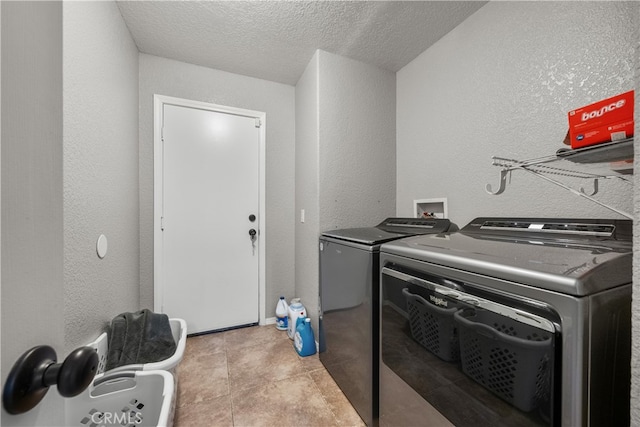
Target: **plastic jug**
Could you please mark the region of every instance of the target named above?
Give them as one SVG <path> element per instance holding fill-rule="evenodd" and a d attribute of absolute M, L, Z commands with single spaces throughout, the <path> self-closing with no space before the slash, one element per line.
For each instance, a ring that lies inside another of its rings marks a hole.
<path fill-rule="evenodd" d="M 296 324 L 294 329 L 297 333 L 298 327 L 299 327 L 304 323 L 307 318 L 306 316 L 304 317 L 298 317 L 296 320 Z M 294 333 L 294 339 L 295 337 L 295 332 Z"/>
<path fill-rule="evenodd" d="M 298 324 L 294 339 L 294 347 L 300 356 L 304 357 L 312 355 L 316 353 L 316 347 L 315 340 L 310 318 L 305 318 L 303 322 L 302 319 L 298 319 Z"/>
<path fill-rule="evenodd" d="M 275 312 L 276 316 L 276 328 L 279 330 L 288 330 L 288 305 L 286 301 L 284 296 L 281 296 L 277 304 Z"/>
<path fill-rule="evenodd" d="M 303 320 L 306 316 L 306 311 L 304 306 L 299 302 L 299 298 L 292 299 L 288 309 L 288 324 L 287 333 L 289 338 L 293 340 L 294 339 L 296 324 L 297 319 L 301 317 Z"/>

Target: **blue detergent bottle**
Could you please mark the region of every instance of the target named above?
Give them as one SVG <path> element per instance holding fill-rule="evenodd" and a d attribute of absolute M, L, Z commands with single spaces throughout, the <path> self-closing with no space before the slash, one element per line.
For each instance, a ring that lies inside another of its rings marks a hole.
<path fill-rule="evenodd" d="M 300 356 L 304 357 L 312 355 L 316 353 L 316 349 L 315 340 L 310 318 L 299 318 L 296 323 L 297 323 L 294 339 L 294 347 Z"/>
<path fill-rule="evenodd" d="M 292 339 L 294 340 L 294 346 L 297 350 L 298 354 L 300 352 L 297 348 L 298 348 L 298 344 L 296 344 L 296 336 L 298 336 L 298 342 L 301 347 L 303 345 L 302 340 L 302 336 L 299 332 L 298 330 L 300 327 L 300 332 L 302 332 L 305 321 L 307 317 L 303 315 L 302 317 L 298 317 L 296 320 L 295 324 L 293 327 L 293 335 Z"/>

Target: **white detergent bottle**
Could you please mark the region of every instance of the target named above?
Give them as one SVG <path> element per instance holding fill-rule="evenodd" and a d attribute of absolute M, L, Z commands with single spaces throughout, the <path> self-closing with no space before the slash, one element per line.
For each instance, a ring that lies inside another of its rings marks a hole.
<path fill-rule="evenodd" d="M 292 299 L 288 309 L 288 322 L 287 333 L 289 338 L 293 340 L 294 338 L 296 326 L 296 322 L 299 317 L 306 318 L 306 311 L 303 305 L 299 301 L 301 300 L 298 298 Z"/>
<path fill-rule="evenodd" d="M 275 312 L 276 316 L 276 328 L 279 330 L 288 330 L 288 305 L 286 301 L 284 296 L 281 296 L 277 304 Z"/>

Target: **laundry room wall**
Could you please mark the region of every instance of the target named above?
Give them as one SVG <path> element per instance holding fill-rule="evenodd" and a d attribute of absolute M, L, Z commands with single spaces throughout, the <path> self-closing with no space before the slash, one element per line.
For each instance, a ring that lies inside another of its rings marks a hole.
<path fill-rule="evenodd" d="M 157 94 L 265 112 L 266 117 L 266 318 L 275 316 L 275 307 L 280 295 L 290 298 L 294 295 L 294 164 L 295 100 L 294 87 L 287 85 L 230 73 L 140 53 L 139 57 L 140 75 L 140 122 L 139 127 L 140 193 L 140 298 L 142 307 L 153 309 L 153 100 L 153 95 Z"/>
<path fill-rule="evenodd" d="M 317 329 L 318 297 L 318 238 L 320 232 L 331 229 L 373 226 L 395 212 L 395 74 L 367 64 L 318 49 L 296 86 L 296 214 L 301 215 L 301 209 L 305 209 L 305 223 L 296 217 L 296 295 L 301 298 Z"/>
<path fill-rule="evenodd" d="M 640 4 L 633 2 L 490 2 L 416 59 L 398 72 L 397 144 L 398 148 L 397 214 L 411 214 L 413 198 L 448 197 L 450 218 L 462 226 L 479 215 L 609 217 L 616 218 L 620 216 L 535 177 L 514 172 L 504 194 L 497 196 L 488 195 L 484 189 L 485 183 L 497 187 L 499 169 L 491 166 L 491 155 L 519 159 L 533 158 L 552 154 L 561 147 L 567 128 L 567 111 L 631 89 L 636 91 L 636 136 L 638 132 L 640 77 Z M 638 301 L 640 274 L 639 227 L 635 224 L 632 383 L 631 413 L 633 426 L 640 423 L 640 306 Z M 610 181 L 601 183 L 598 199 L 638 216 L 640 212 L 638 173 L 633 178 L 636 187 Z M 567 181 L 577 186 L 590 184 Z"/>
<path fill-rule="evenodd" d="M 3 124 L 2 167 L 2 245 L 2 374 L 3 384 L 11 367 L 20 354 L 36 345 L 51 345 L 61 361 L 74 348 L 96 338 L 111 318 L 121 312 L 138 309 L 137 108 L 137 50 L 114 3 L 2 2 L 2 49 Z M 64 425 L 60 396 L 53 390 L 34 410 L 13 417 L 2 410 L 2 425 Z M 100 232 L 110 237 L 110 250 L 104 261 L 97 260 L 95 243 Z"/>
<path fill-rule="evenodd" d="M 398 72 L 397 145 L 397 215 L 411 215 L 414 199 L 447 197 L 450 219 L 462 226 L 479 215 L 532 216 L 620 217 L 619 215 L 524 172 L 514 172 L 504 194 L 495 197 L 484 190 L 487 183 L 496 189 L 499 181 L 499 168 L 491 166 L 491 155 L 515 159 L 534 158 L 552 154 L 561 147 L 568 128 L 567 111 L 634 88 L 634 50 L 637 44 L 634 34 L 639 4 L 632 2 L 490 2 Z M 631 185 L 606 180 L 600 183 L 599 199 L 628 213 L 633 209 Z M 592 183 L 567 181 L 573 185 L 589 187 Z"/>
<path fill-rule="evenodd" d="M 67 351 L 94 340 L 115 315 L 139 309 L 139 279 L 138 258 L 139 254 L 138 195 L 138 51 L 122 18 L 115 2 L 63 2 L 64 35 L 63 56 L 64 111 L 64 255 L 65 343 Z M 103 260 L 97 256 L 96 243 L 101 233 L 107 237 L 108 251 Z"/>
<path fill-rule="evenodd" d="M 633 280 L 632 325 L 632 355 L 631 359 L 632 367 L 631 396 L 631 425 L 640 425 L 640 245 L 640 224 L 637 220 L 640 216 L 640 159 L 638 153 L 640 153 L 640 103 L 638 96 L 640 93 L 640 25 L 637 25 L 635 38 L 636 42 L 635 63 L 635 92 L 636 96 L 635 113 L 634 151 L 635 155 L 634 170 L 634 245 Z M 640 8 L 636 12 L 637 22 L 640 22 Z"/>
<path fill-rule="evenodd" d="M 295 90 L 295 112 L 296 116 L 295 133 L 295 216 L 295 287 L 295 296 L 301 299 L 314 323 L 313 327 L 317 332 L 318 282 L 318 236 L 320 231 L 319 206 L 319 87 L 318 79 L 319 73 L 319 51 L 316 51 L 296 85 Z M 304 222 L 301 216 L 304 209 Z"/>
<path fill-rule="evenodd" d="M 1 342 L 1 375 L 3 388 L 12 366 L 25 351 L 37 345 L 51 345 L 60 355 L 64 355 L 63 222 L 63 178 L 62 174 L 63 150 L 62 107 L 63 103 L 62 54 L 62 2 L 1 2 L 1 89 L 2 93 L 1 118 L 2 255 Z M 4 426 L 24 426 L 62 424 L 63 408 L 47 394 L 39 406 L 22 415 L 10 415 L 2 408 L 0 415 L 0 424 Z"/>
<path fill-rule="evenodd" d="M 393 216 L 395 209 L 395 121 L 394 116 L 396 104 L 395 74 L 367 64 L 324 51 L 319 51 L 319 138 L 320 142 L 319 161 L 320 231 L 333 229 L 374 226 L 387 217 Z"/>

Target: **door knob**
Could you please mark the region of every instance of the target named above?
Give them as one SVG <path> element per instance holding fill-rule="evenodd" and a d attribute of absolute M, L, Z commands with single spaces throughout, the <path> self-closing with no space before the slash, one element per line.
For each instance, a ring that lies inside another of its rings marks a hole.
<path fill-rule="evenodd" d="M 256 230 L 252 228 L 252 229 L 249 230 L 249 235 L 250 235 L 252 239 L 256 236 L 257 232 Z"/>
<path fill-rule="evenodd" d="M 45 396 L 50 386 L 56 384 L 59 392 L 63 397 L 74 397 L 86 389 L 96 375 L 98 366 L 98 356 L 95 349 L 88 347 L 80 347 L 75 350 L 61 363 L 57 363 L 56 353 L 51 346 L 42 345 L 34 347 L 22 355 L 15 363 L 8 376 L 4 387 L 2 400 L 5 410 L 11 414 L 20 414 L 28 411 L 35 407 Z"/>

